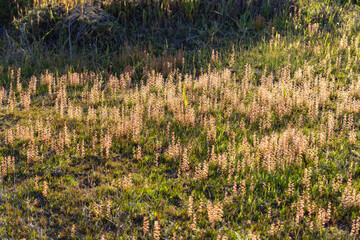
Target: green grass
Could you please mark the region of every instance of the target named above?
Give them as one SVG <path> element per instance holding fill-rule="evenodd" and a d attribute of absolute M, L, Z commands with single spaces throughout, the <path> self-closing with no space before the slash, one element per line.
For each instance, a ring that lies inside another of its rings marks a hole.
<path fill-rule="evenodd" d="M 255 30 L 251 10 L 244 10 L 243 26 L 248 29 L 229 27 L 231 37 L 226 41 L 226 29 L 212 39 L 196 24 L 208 13 L 190 5 L 184 10 L 191 18 L 186 27 L 195 29 L 204 43 L 189 42 L 183 46 L 171 46 L 173 40 L 160 34 L 166 28 L 160 25 L 136 38 L 130 31 L 125 37 L 137 41 L 105 49 L 74 45 L 71 57 L 68 46 L 61 44 L 57 50 L 35 37 L 32 43 L 25 44 L 13 34 L 17 30 L 9 30 L 10 36 L 2 39 L 0 70 L 0 177 L 0 238 L 7 239 L 155 239 L 157 234 L 154 225 L 160 226 L 160 239 L 250 239 L 256 237 L 264 239 L 357 239 L 360 235 L 360 184 L 359 115 L 360 109 L 359 40 L 359 7 L 356 2 L 312 1 L 298 1 L 295 10 L 276 15 L 262 13 L 266 18 L 266 27 Z M 230 22 L 225 18 L 211 19 L 206 24 L 224 26 Z M 136 16 L 136 5 L 131 5 L 123 17 Z M 137 19 L 123 28 L 128 31 L 142 22 Z M 147 218 L 149 226 L 143 229 Z M 155 20 L 161 25 L 161 17 Z"/>

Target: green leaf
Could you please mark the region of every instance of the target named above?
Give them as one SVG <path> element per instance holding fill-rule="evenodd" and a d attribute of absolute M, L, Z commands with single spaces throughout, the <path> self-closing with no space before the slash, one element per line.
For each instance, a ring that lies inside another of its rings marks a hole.
<path fill-rule="evenodd" d="M 186 96 L 185 83 L 183 85 L 183 95 L 184 105 L 184 109 L 186 109 L 187 105 L 187 100 Z"/>

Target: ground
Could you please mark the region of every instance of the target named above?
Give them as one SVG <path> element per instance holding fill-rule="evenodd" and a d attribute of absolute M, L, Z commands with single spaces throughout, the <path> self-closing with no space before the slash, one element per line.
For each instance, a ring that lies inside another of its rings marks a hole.
<path fill-rule="evenodd" d="M 360 235 L 360 171 L 359 116 L 360 110 L 359 39 L 359 4 L 355 1 L 255 1 L 247 5 L 242 1 L 233 1 L 224 6 L 222 1 L 199 1 L 189 2 L 167 1 L 153 2 L 109 1 L 90 8 L 106 18 L 107 27 L 103 28 L 84 14 L 85 22 L 77 22 L 78 29 L 87 29 L 80 35 L 68 28 L 68 18 L 83 6 L 67 2 L 62 5 L 36 5 L 6 25 L 6 34 L 0 39 L 0 178 L 0 236 L 4 239 L 294 239 L 357 239 Z M 42 15 L 38 24 L 30 19 Z M 105 39 L 101 39 L 102 30 L 109 33 Z M 85 37 L 75 42 L 76 36 Z"/>

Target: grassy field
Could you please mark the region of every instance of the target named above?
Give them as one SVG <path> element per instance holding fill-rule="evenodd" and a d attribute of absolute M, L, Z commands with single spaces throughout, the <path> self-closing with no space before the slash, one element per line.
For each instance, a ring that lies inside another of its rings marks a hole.
<path fill-rule="evenodd" d="M 275 1 L 216 1 L 169 1 L 112 1 L 94 2 L 87 5 L 111 19 L 98 28 L 90 28 L 92 17 L 83 13 L 89 23 L 66 20 L 81 2 L 70 1 L 40 2 L 19 1 L 9 5 L 0 0 L 1 13 L 5 21 L 0 41 L 0 239 L 299 239 L 360 239 L 360 231 L 360 7 L 358 1 Z M 70 29 L 78 29 L 88 29 L 81 36 Z"/>

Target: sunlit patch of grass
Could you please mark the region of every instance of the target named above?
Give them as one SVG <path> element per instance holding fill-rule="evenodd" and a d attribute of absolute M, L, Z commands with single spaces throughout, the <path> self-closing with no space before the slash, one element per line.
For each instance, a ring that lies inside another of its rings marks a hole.
<path fill-rule="evenodd" d="M 265 34 L 261 40 L 247 45 L 233 44 L 224 49 L 201 49 L 197 52 L 165 50 L 128 46 L 113 54 L 101 64 L 97 59 L 84 61 L 82 55 L 74 55 L 75 68 L 66 66 L 64 58 L 49 71 L 38 70 L 27 61 L 21 66 L 1 67 L 0 76 L 4 84 L 0 88 L 0 211 L 4 219 L 0 234 L 1 238 L 59 238 L 116 239 L 120 238 L 157 239 L 240 239 L 244 238 L 305 239 L 357 239 L 359 235 L 360 218 L 359 122 L 360 104 L 359 43 L 356 21 L 344 21 L 355 12 L 352 5 L 338 7 L 348 9 L 339 11 L 339 24 L 317 21 L 318 12 L 311 5 L 301 14 L 296 10 L 287 25 L 278 29 L 258 29 L 256 34 Z M 53 54 L 38 60 L 50 65 Z"/>

